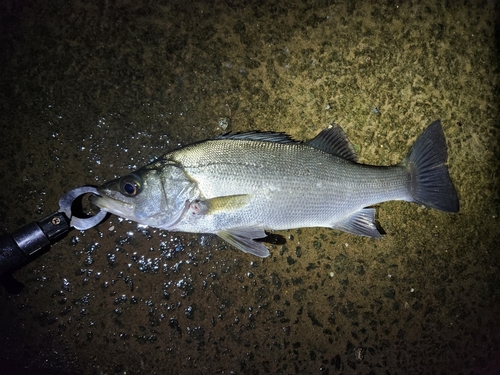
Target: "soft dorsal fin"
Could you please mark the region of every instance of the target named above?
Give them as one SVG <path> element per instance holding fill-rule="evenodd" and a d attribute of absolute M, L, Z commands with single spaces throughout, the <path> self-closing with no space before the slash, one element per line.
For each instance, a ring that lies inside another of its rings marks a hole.
<path fill-rule="evenodd" d="M 322 131 L 314 138 L 304 143 L 307 145 L 325 152 L 339 157 L 352 162 L 357 162 L 357 156 L 353 146 L 352 145 L 347 136 L 340 126 L 336 124 L 332 124 L 327 128 Z"/>

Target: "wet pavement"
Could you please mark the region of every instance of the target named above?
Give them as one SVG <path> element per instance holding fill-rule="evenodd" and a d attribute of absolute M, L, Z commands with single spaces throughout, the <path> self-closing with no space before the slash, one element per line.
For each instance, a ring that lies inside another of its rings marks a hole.
<path fill-rule="evenodd" d="M 131 171 L 180 146 L 231 131 L 261 130 L 286 132 L 297 139 L 309 139 L 333 121 L 343 126 L 364 164 L 387 165 L 398 163 L 424 128 L 440 117 L 448 143 L 450 173 L 460 196 L 461 212 L 450 215 L 399 201 L 378 206 L 378 221 L 386 233 L 382 241 L 364 238 L 328 229 L 303 229 L 278 232 L 287 242 L 271 246 L 271 256 L 263 260 L 240 252 L 214 236 L 167 232 L 138 226 L 113 216 L 86 232 L 73 231 L 42 256 L 13 274 L 19 285 L 7 280 L 0 292 L 0 374 L 500 374 L 500 253 L 499 192 L 500 136 L 498 75 L 499 9 L 498 1 L 456 3 L 427 1 L 293 2 L 223 2 L 167 1 L 142 5 L 132 1 L 80 2 L 4 1 L 0 6 L 0 124 L 3 133 L 0 154 L 0 232 L 5 233 L 57 211 L 59 197 L 76 186 L 102 183 Z"/>

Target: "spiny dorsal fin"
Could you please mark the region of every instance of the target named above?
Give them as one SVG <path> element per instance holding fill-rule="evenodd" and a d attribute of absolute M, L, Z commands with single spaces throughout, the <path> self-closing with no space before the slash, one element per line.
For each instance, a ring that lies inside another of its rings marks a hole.
<path fill-rule="evenodd" d="M 322 131 L 314 138 L 304 143 L 305 144 L 325 152 L 339 157 L 352 162 L 357 162 L 357 156 L 353 146 L 352 145 L 347 136 L 340 126 L 336 124 L 332 124 L 327 128 Z"/>
<path fill-rule="evenodd" d="M 236 140 L 259 141 L 264 142 L 287 143 L 294 143 L 296 144 L 301 142 L 293 140 L 290 136 L 285 133 L 275 132 L 269 132 L 249 131 L 251 132 L 231 133 L 226 133 L 216 137 L 215 140 Z"/>

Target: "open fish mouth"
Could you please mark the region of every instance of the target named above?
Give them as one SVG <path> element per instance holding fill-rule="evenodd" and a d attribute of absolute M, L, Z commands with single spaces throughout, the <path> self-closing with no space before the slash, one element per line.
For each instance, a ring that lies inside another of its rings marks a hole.
<path fill-rule="evenodd" d="M 108 195 L 98 195 L 94 194 L 89 197 L 90 202 L 98 207 L 102 210 L 122 217 L 129 217 L 133 211 L 134 207 L 131 203 L 112 197 Z"/>

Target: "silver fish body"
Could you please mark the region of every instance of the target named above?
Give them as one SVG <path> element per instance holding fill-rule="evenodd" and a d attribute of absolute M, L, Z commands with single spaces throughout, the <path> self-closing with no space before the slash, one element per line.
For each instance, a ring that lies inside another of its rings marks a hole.
<path fill-rule="evenodd" d="M 261 257 L 269 256 L 268 248 L 261 242 L 255 240 L 266 236 L 265 230 L 278 230 L 306 227 L 328 227 L 370 237 L 381 237 L 375 225 L 375 209 L 366 207 L 390 200 L 401 200 L 418 203 L 447 212 L 458 212 L 458 198 L 445 164 L 447 156 L 445 139 L 440 122 L 436 121 L 428 127 L 418 139 L 404 160 L 399 165 L 382 167 L 359 164 L 353 148 L 342 129 L 336 125 L 329 127 L 309 142 L 296 142 L 281 133 L 259 133 L 255 132 L 224 135 L 212 140 L 203 141 L 169 153 L 159 160 L 124 177 L 107 183 L 98 188 L 100 196 L 93 197 L 94 203 L 102 209 L 139 223 L 173 231 L 215 233 L 239 249 Z"/>

